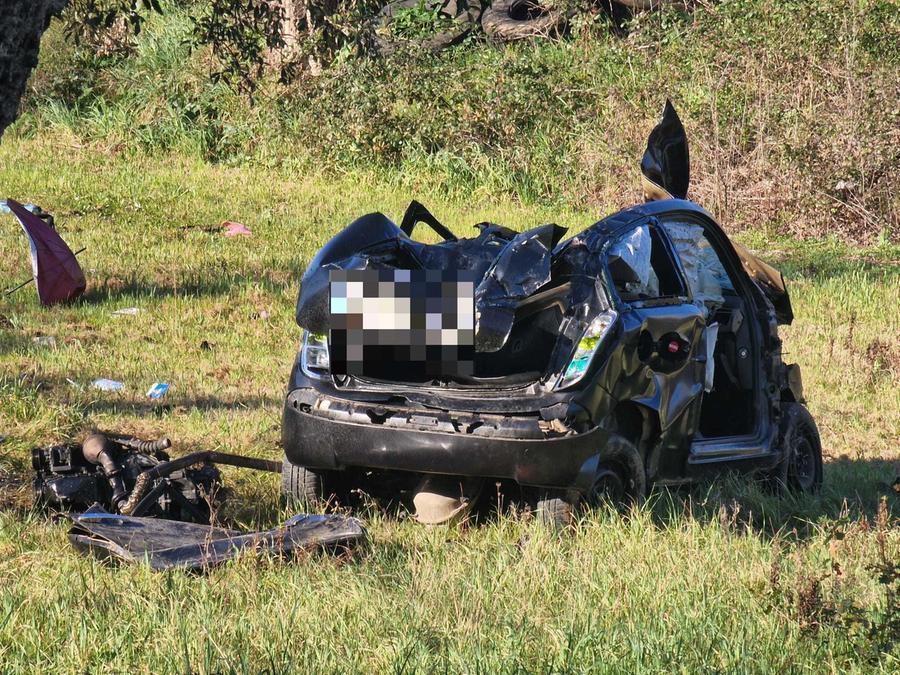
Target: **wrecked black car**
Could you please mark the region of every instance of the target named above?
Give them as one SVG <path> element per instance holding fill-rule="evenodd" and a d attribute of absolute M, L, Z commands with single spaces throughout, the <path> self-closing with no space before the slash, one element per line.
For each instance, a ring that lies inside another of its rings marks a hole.
<path fill-rule="evenodd" d="M 361 217 L 329 241 L 312 260 L 302 280 L 296 317 L 305 334 L 290 380 L 283 415 L 283 487 L 288 494 L 311 501 L 341 499 L 362 474 L 422 482 L 418 490 L 440 497 L 435 523 L 458 512 L 482 479 L 512 481 L 532 491 L 538 513 L 549 522 L 568 521 L 578 501 L 640 501 L 651 485 L 681 484 L 723 469 L 759 472 L 779 488 L 814 492 L 822 482 L 821 446 L 815 423 L 805 407 L 798 365 L 783 363 L 777 326 L 792 322 L 791 304 L 781 274 L 730 240 L 708 212 L 686 199 L 689 177 L 687 136 L 673 107 L 668 102 L 661 122 L 651 133 L 642 165 L 646 203 L 615 213 L 564 241 L 565 229 L 551 223 L 521 233 L 493 223 L 480 223 L 475 238 L 458 238 L 421 205 L 413 201 L 399 227 L 379 212 Z M 429 225 L 443 241 L 429 245 L 411 237 L 419 222 Z"/>

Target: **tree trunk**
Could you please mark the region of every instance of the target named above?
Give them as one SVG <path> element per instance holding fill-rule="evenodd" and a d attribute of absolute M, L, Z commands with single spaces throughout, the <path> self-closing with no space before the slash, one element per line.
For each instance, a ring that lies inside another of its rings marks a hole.
<path fill-rule="evenodd" d="M 303 3 L 296 0 L 279 0 L 278 4 L 280 5 L 282 12 L 281 32 L 284 43 L 284 49 L 287 54 L 291 55 L 298 45 L 300 37 L 299 32 L 299 21 L 303 14 L 304 10 Z"/>
<path fill-rule="evenodd" d="M 0 137 L 4 131 L 17 117 L 20 101 L 32 69 L 37 65 L 40 40 L 52 17 L 63 9 L 68 0 L 0 0 L 0 93 Z"/>

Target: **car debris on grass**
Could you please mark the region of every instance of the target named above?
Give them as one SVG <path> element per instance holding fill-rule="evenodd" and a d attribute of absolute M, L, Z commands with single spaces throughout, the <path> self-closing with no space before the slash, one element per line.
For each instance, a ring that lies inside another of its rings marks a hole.
<path fill-rule="evenodd" d="M 147 397 L 154 400 L 159 399 L 166 395 L 170 388 L 169 383 L 159 382 L 155 382 L 146 393 Z"/>
<path fill-rule="evenodd" d="M 228 237 L 247 236 L 252 236 L 252 232 L 248 227 L 241 223 L 232 221 L 224 221 L 221 226 L 224 236 Z"/>
<path fill-rule="evenodd" d="M 91 387 L 105 392 L 115 392 L 125 390 L 125 383 L 107 378 L 98 378 L 91 382 Z"/>
<path fill-rule="evenodd" d="M 285 555 L 301 548 L 329 546 L 351 547 L 365 538 L 365 530 L 358 520 L 341 516 L 298 514 L 274 530 L 246 533 L 210 525 L 213 504 L 217 502 L 223 478 L 215 465 L 222 464 L 277 473 L 281 471 L 281 462 L 211 451 L 195 452 L 172 460 L 166 451 L 172 446 L 168 437 L 146 442 L 132 436 L 90 433 L 81 444 L 71 443 L 32 450 L 34 503 L 68 513 L 72 522 L 70 541 L 77 550 L 101 557 L 133 562 L 147 561 L 152 569 L 205 569 L 233 558 L 248 549 Z"/>
<path fill-rule="evenodd" d="M 300 288 L 295 319 L 305 331 L 285 400 L 282 424 L 284 463 L 209 451 L 170 459 L 168 441 L 146 442 L 129 437 L 93 434 L 82 443 L 34 450 L 35 494 L 39 502 L 66 510 L 88 509 L 73 518 L 72 543 L 83 550 L 127 560 L 148 559 L 154 569 L 207 566 L 228 559 L 247 547 L 286 551 L 301 546 L 360 541 L 365 535 L 360 522 L 337 516 L 297 516 L 275 530 L 247 534 L 209 526 L 210 504 L 222 482 L 215 463 L 281 473 L 284 493 L 320 507 L 343 503 L 362 479 L 382 481 L 411 492 L 418 521 L 432 525 L 456 521 L 468 515 L 488 479 L 516 482 L 528 495 L 541 519 L 558 526 L 571 522 L 577 504 L 601 501 L 640 503 L 651 484 L 680 484 L 725 468 L 761 473 L 776 488 L 815 491 L 822 481 L 822 453 L 816 425 L 806 408 L 798 366 L 782 362 L 777 327 L 794 319 L 781 273 L 732 242 L 709 214 L 687 199 L 690 172 L 687 138 L 673 106 L 667 102 L 662 120 L 652 132 L 641 164 L 646 203 L 620 211 L 564 241 L 566 229 L 552 222 L 519 233 L 498 223 L 478 223 L 475 237 L 459 238 L 420 203 L 412 201 L 399 226 L 378 212 L 361 217 L 329 241 L 309 263 Z M 429 245 L 411 237 L 417 224 L 425 223 L 444 241 Z M 91 385 L 105 391 L 122 391 L 125 383 L 101 378 Z M 157 381 L 146 394 L 153 400 L 165 395 L 170 385 Z M 241 223 L 226 222 L 226 236 L 250 234 Z"/>
<path fill-rule="evenodd" d="M 76 257 L 84 248 L 74 253 L 57 233 L 52 216 L 34 205 L 23 205 L 12 199 L 6 199 L 3 205 L 4 210 L 14 213 L 29 241 L 33 277 L 6 291 L 7 296 L 32 282 L 36 283 L 39 298 L 42 305 L 47 306 L 70 302 L 81 296 L 86 288 L 86 279 Z"/>
<path fill-rule="evenodd" d="M 134 563 L 147 563 L 154 572 L 172 569 L 205 571 L 249 551 L 287 556 L 298 551 L 317 548 L 346 549 L 358 545 L 366 539 L 366 530 L 358 519 L 346 516 L 297 514 L 280 526 L 267 531 L 246 533 L 240 531 L 200 524 L 150 518 L 140 518 L 108 513 L 99 507 L 71 516 L 70 541 L 77 551 L 105 560 L 111 559 Z"/>
<path fill-rule="evenodd" d="M 32 453 L 33 487 L 36 504 L 64 511 L 85 510 L 97 504 L 115 513 L 135 495 L 135 487 L 146 472 L 168 462 L 170 458 L 167 451 L 172 446 L 168 437 L 152 441 L 143 441 L 132 436 L 98 433 L 89 434 L 82 443 L 69 443 L 34 449 Z M 212 498 L 221 486 L 221 476 L 215 467 L 207 465 L 196 467 L 191 465 L 153 477 L 152 482 L 145 478 L 138 499 L 132 501 L 129 512 L 134 515 L 150 515 L 208 523 L 209 513 L 208 497 Z"/>

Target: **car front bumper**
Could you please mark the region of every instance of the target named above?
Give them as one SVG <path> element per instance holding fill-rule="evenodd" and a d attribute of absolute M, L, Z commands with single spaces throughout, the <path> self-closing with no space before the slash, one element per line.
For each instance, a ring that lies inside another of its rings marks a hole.
<path fill-rule="evenodd" d="M 386 410 L 382 405 L 331 398 L 312 389 L 294 389 L 287 397 L 283 413 L 282 440 L 287 459 L 292 463 L 315 469 L 342 469 L 348 467 L 511 479 L 523 485 L 589 489 L 599 457 L 609 437 L 609 431 L 596 427 L 583 433 L 554 434 L 546 431 L 538 410 L 530 415 L 477 415 L 436 410 Z"/>

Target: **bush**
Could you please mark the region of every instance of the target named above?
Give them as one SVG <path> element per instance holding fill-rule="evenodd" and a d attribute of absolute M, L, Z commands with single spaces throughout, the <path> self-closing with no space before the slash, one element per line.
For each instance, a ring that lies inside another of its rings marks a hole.
<path fill-rule="evenodd" d="M 46 83 L 32 94 L 33 124 L 68 125 L 85 138 L 114 139 L 119 148 L 190 152 L 220 162 L 304 163 L 328 170 L 366 169 L 412 183 L 425 180 L 458 192 L 482 189 L 528 201 L 567 202 L 607 209 L 639 198 L 637 164 L 646 136 L 667 97 L 673 98 L 689 129 L 694 167 L 691 195 L 735 227 L 762 222 L 794 234 L 815 235 L 827 232 L 866 242 L 895 237 L 900 223 L 900 204 L 890 185 L 899 179 L 896 152 L 900 114 L 896 106 L 900 7 L 889 0 L 736 0 L 719 4 L 698 2 L 692 15 L 676 10 L 636 14 L 617 32 L 604 12 L 582 17 L 566 40 L 495 46 L 476 39 L 435 55 L 412 47 L 383 58 L 353 57 L 346 51 L 317 78 L 307 72 L 287 86 L 274 73 L 257 78 L 253 103 L 209 78 L 219 66 L 208 49 L 189 49 L 193 26 L 187 10 L 168 4 L 164 16 L 151 18 L 135 41 L 135 52 L 125 58 L 85 60 L 67 49 L 44 58 L 34 80 Z"/>

